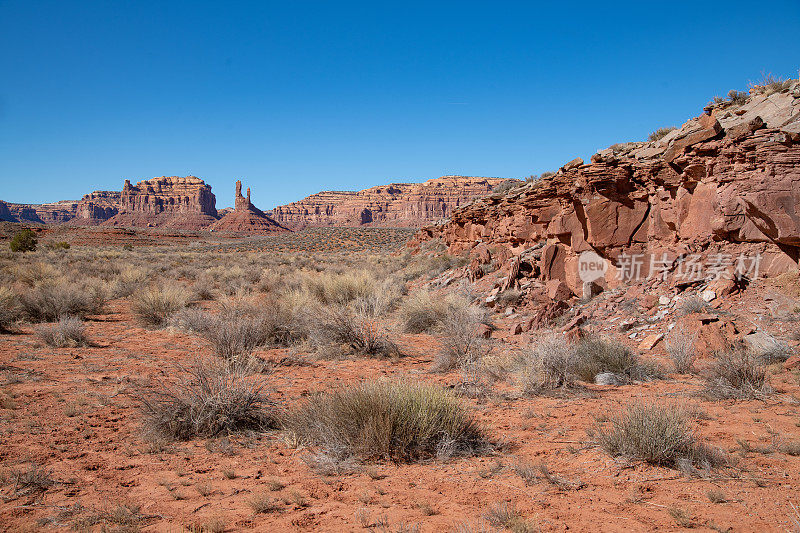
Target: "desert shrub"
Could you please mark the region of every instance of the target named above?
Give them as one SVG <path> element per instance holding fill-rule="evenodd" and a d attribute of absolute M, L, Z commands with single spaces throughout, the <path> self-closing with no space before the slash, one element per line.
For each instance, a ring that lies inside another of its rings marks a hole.
<path fill-rule="evenodd" d="M 720 452 L 715 452 L 699 442 L 689 426 L 689 417 L 685 409 L 675 405 L 647 404 L 631 404 L 623 412 L 610 417 L 610 427 L 599 430 L 598 434 L 601 447 L 612 456 L 621 456 L 644 461 L 651 464 L 675 467 L 679 466 L 681 461 L 688 461 L 692 466 L 706 469 L 724 464 L 725 460 Z"/>
<path fill-rule="evenodd" d="M 521 183 L 517 180 L 505 180 L 494 186 L 492 190 L 492 194 L 505 194 L 519 185 Z"/>
<path fill-rule="evenodd" d="M 47 250 L 57 251 L 58 250 L 67 250 L 71 248 L 71 246 L 68 242 L 62 241 L 54 241 L 44 243 Z"/>
<path fill-rule="evenodd" d="M 413 293 L 402 302 L 399 311 L 399 316 L 406 332 L 413 333 L 422 333 L 432 331 L 441 321 L 442 317 L 446 314 L 448 306 L 447 298 L 439 296 L 433 296 L 429 291 L 422 289 Z"/>
<path fill-rule="evenodd" d="M 324 272 L 317 275 L 308 276 L 305 282 L 306 288 L 313 297 L 322 304 L 331 305 L 346 305 L 358 298 L 365 298 L 370 296 L 375 290 L 376 281 L 370 273 L 363 271 L 350 271 L 338 274 L 328 272 Z"/>
<path fill-rule="evenodd" d="M 520 382 L 524 391 L 529 394 L 541 394 L 560 389 L 564 390 L 578 386 L 578 381 L 592 382 L 599 373 L 613 373 L 618 381 L 642 380 L 660 376 L 657 368 L 640 360 L 637 354 L 618 342 L 600 338 L 588 338 L 575 342 L 571 342 L 558 335 L 550 335 L 535 341 L 532 347 L 518 359 L 518 372 Z"/>
<path fill-rule="evenodd" d="M 197 300 L 215 300 L 217 295 L 216 294 L 214 280 L 205 274 L 201 274 L 192 286 L 195 296 Z"/>
<path fill-rule="evenodd" d="M 749 97 L 749 93 L 742 91 L 730 90 L 728 94 L 728 98 L 730 103 L 734 105 L 742 105 L 746 103 Z"/>
<path fill-rule="evenodd" d="M 200 333 L 211 342 L 215 354 L 224 358 L 230 359 L 251 353 L 255 348 L 266 345 L 270 340 L 270 334 L 272 330 L 272 322 L 266 314 L 256 309 L 249 310 L 231 309 L 222 312 L 218 315 L 208 316 L 208 322 Z"/>
<path fill-rule="evenodd" d="M 12 269 L 15 279 L 29 286 L 34 286 L 39 283 L 47 281 L 52 281 L 61 277 L 59 270 L 50 264 L 39 261 L 17 265 Z"/>
<path fill-rule="evenodd" d="M 741 399 L 762 398 L 771 394 L 772 390 L 767 379 L 767 370 L 762 360 L 755 354 L 742 346 L 735 346 L 731 349 L 717 352 L 707 378 L 706 393 L 713 398 Z"/>
<path fill-rule="evenodd" d="M 620 377 L 632 380 L 639 379 L 645 379 L 655 373 L 655 369 L 650 368 L 642 363 L 637 354 L 619 342 L 601 338 L 586 338 L 577 342 L 575 346 L 577 361 L 575 370 L 578 377 L 585 381 L 592 381 L 598 373 L 610 372 Z"/>
<path fill-rule="evenodd" d="M 37 328 L 36 332 L 38 337 L 49 346 L 57 347 L 80 346 L 87 346 L 91 343 L 86 335 L 85 327 L 83 323 L 79 318 L 71 317 L 61 317 L 57 323 L 42 325 Z"/>
<path fill-rule="evenodd" d="M 322 454 L 341 460 L 354 456 L 364 460 L 389 459 L 404 462 L 416 461 L 443 455 L 464 455 L 478 453 L 487 447 L 487 441 L 482 431 L 461 405 L 456 398 L 440 387 L 434 385 L 380 382 L 373 382 L 315 395 L 289 414 L 285 421 L 285 427 L 297 441 L 317 447 Z"/>
<path fill-rule="evenodd" d="M 355 308 L 360 314 L 371 317 L 380 317 L 385 315 L 395 308 L 401 296 L 405 283 L 393 277 L 389 277 L 381 282 L 375 284 L 371 293 L 365 296 L 359 296 L 353 303 Z"/>
<path fill-rule="evenodd" d="M 691 373 L 697 356 L 695 348 L 696 335 L 691 332 L 687 327 L 681 324 L 673 328 L 666 337 L 665 342 L 666 351 L 672 361 L 675 371 L 682 374 Z"/>
<path fill-rule="evenodd" d="M 12 252 L 23 252 L 34 251 L 36 250 L 38 241 L 35 233 L 31 230 L 26 228 L 16 233 L 10 242 L 10 248 Z"/>
<path fill-rule="evenodd" d="M 574 344 L 568 341 L 561 335 L 553 334 L 544 337 L 535 342 L 527 353 L 520 360 L 519 376 L 523 391 L 528 394 L 539 394 L 554 390 L 571 388 L 575 386 L 577 377 L 576 373 L 577 359 Z"/>
<path fill-rule="evenodd" d="M 482 350 L 484 346 L 484 339 L 481 335 L 481 326 L 486 324 L 488 320 L 487 313 L 484 308 L 470 304 L 465 300 L 458 301 L 454 299 L 449 302 L 446 312 L 442 317 L 438 329 L 441 348 L 434 363 L 435 371 L 447 371 L 466 364 L 475 364 L 482 355 Z"/>
<path fill-rule="evenodd" d="M 520 298 L 522 294 L 521 290 L 515 289 L 507 289 L 498 295 L 497 300 L 497 304 L 503 307 L 516 303 Z"/>
<path fill-rule="evenodd" d="M 757 90 L 767 95 L 782 91 L 791 87 L 793 80 L 785 80 L 770 73 L 762 73 L 762 79 L 756 83 L 751 85 Z"/>
<path fill-rule="evenodd" d="M 656 130 L 648 135 L 648 141 L 657 141 L 661 139 L 671 132 L 675 130 L 675 127 L 663 127 Z"/>
<path fill-rule="evenodd" d="M 709 308 L 708 303 L 698 296 L 694 295 L 692 296 L 688 296 L 680 300 L 677 306 L 678 315 L 683 316 L 694 313 L 703 313 Z"/>
<path fill-rule="evenodd" d="M 15 293 L 6 287 L 0 286 L 0 332 L 9 331 L 16 322 L 19 317 L 19 307 L 18 300 Z"/>
<path fill-rule="evenodd" d="M 145 269 L 128 266 L 121 270 L 112 283 L 111 293 L 116 298 L 121 298 L 130 296 L 140 288 L 146 285 L 149 275 Z"/>
<path fill-rule="evenodd" d="M 105 294 L 100 286 L 90 284 L 80 285 L 61 279 L 42 282 L 20 295 L 20 303 L 23 314 L 33 322 L 54 322 L 65 316 L 70 316 L 82 318 L 90 314 L 98 314 L 102 312 L 105 301 Z"/>
<path fill-rule="evenodd" d="M 159 389 L 138 396 L 143 414 L 145 431 L 153 437 L 174 440 L 188 440 L 195 437 L 205 438 L 247 430 L 261 430 L 276 426 L 275 407 L 265 393 L 266 382 L 260 375 L 256 374 L 244 363 L 230 363 L 217 360 L 213 361 L 199 361 L 192 367 L 183 371 L 174 385 L 159 384 Z"/>
<path fill-rule="evenodd" d="M 186 307 L 173 314 L 169 320 L 170 326 L 183 330 L 187 332 L 201 334 L 210 328 L 213 318 L 211 314 L 196 307 Z"/>
<path fill-rule="evenodd" d="M 541 530 L 535 522 L 525 519 L 514 506 L 505 502 L 501 502 L 491 506 L 484 515 L 485 520 L 493 527 L 507 530 L 513 533 L 533 533 Z M 463 531 L 465 533 L 473 531 L 465 528 L 461 530 L 457 529 L 457 531 Z"/>
<path fill-rule="evenodd" d="M 399 350 L 382 329 L 377 320 L 342 306 L 333 306 L 319 310 L 318 318 L 314 325 L 312 334 L 317 345 L 321 347 L 333 345 L 345 345 L 354 353 L 376 357 L 387 357 L 399 355 Z"/>
<path fill-rule="evenodd" d="M 172 316 L 188 304 L 188 295 L 181 287 L 168 286 L 153 286 L 144 289 L 134 294 L 131 303 L 131 310 L 138 320 L 148 326 L 160 327 L 166 325 Z"/>

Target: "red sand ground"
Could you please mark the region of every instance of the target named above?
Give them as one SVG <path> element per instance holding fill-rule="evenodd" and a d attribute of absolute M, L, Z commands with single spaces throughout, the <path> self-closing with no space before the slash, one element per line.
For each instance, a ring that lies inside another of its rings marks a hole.
<path fill-rule="evenodd" d="M 22 469 L 33 461 L 51 470 L 56 484 L 42 495 L 7 498 L 0 504 L 0 523 L 5 530 L 69 529 L 75 522 L 124 504 L 141 505 L 139 526 L 146 531 L 172 531 L 224 522 L 226 530 L 297 531 L 361 531 L 385 521 L 393 532 L 403 525 L 418 525 L 420 531 L 448 531 L 461 522 L 480 526 L 483 514 L 497 502 L 509 502 L 544 531 L 681 530 L 673 515 L 680 509 L 699 531 L 711 527 L 736 531 L 784 531 L 791 528 L 792 503 L 799 504 L 800 458 L 778 453 L 745 452 L 737 469 L 708 479 L 688 478 L 675 470 L 613 460 L 591 443 L 586 431 L 597 424 L 595 417 L 603 417 L 634 400 L 675 400 L 698 405 L 705 415 L 696 430 L 707 443 L 734 450 L 739 438 L 756 448 L 798 438 L 798 403 L 787 395 L 800 393 L 796 376 L 785 370 L 772 378 L 780 392 L 771 401 L 712 402 L 682 395 L 700 389 L 700 381 L 686 377 L 600 390 L 592 397 L 514 399 L 510 385 L 497 383 L 494 396 L 479 400 L 465 400 L 494 437 L 508 442 L 508 449 L 494 456 L 451 460 L 419 465 L 380 464 L 354 473 L 327 477 L 314 472 L 302 459 L 309 451 L 288 446 L 280 432 L 212 441 L 200 440 L 157 447 L 142 439 L 139 413 L 132 395 L 153 380 L 169 379 L 176 363 L 186 363 L 197 354 L 210 354 L 210 348 L 198 337 L 171 331 L 148 331 L 136 326 L 125 302 L 111 302 L 108 313 L 88 322 L 88 332 L 98 347 L 54 349 L 42 345 L 27 327 L 21 334 L 0 336 L 0 363 L 3 371 L 0 456 L 4 470 Z M 310 366 L 276 366 L 269 378 L 275 400 L 288 405 L 311 392 L 367 378 L 385 377 L 456 383 L 460 376 L 428 373 L 437 344 L 429 336 L 421 335 L 401 338 L 411 356 L 395 361 L 366 360 L 316 361 Z M 568 481 L 563 488 L 541 481 L 528 487 L 512 469 L 519 459 L 547 465 L 552 473 Z M 278 512 L 255 515 L 247 501 L 263 491 L 280 501 Z M 729 502 L 713 504 L 706 494 L 711 489 L 722 491 Z M 260 355 L 278 361 L 288 350 L 268 350 Z M 286 486 L 270 492 L 270 480 L 278 480 Z M 227 480 L 224 470 L 233 471 L 237 477 Z"/>

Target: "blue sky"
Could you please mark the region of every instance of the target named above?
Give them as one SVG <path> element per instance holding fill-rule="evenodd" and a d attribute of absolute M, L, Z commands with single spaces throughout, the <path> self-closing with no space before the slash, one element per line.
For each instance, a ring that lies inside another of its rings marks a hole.
<path fill-rule="evenodd" d="M 800 67 L 800 2 L 776 0 L 762 6 L 748 2 L 550 2 L 292 2 L 71 1 L 0 0 L 0 199 L 18 202 L 41 202 L 76 198 L 95 189 L 119 190 L 124 179 L 139 180 L 162 175 L 197 175 L 213 186 L 219 208 L 233 204 L 233 181 L 241 177 L 259 208 L 270 208 L 322 190 L 353 190 L 395 181 L 418 181 L 446 174 L 520 177 L 553 169 L 577 156 L 585 157 L 616 142 L 642 139 L 659 126 L 676 125 L 699 113 L 708 100 L 733 88 L 744 89 L 764 72 L 796 78 Z"/>

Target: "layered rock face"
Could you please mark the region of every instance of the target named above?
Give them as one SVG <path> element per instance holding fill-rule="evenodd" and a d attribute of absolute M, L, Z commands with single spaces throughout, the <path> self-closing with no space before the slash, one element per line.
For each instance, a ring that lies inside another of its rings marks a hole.
<path fill-rule="evenodd" d="M 211 232 L 253 234 L 263 234 L 290 231 L 275 221 L 253 205 L 250 200 L 250 189 L 248 188 L 246 197 L 242 195 L 241 190 L 242 186 L 241 181 L 237 179 L 235 191 L 235 206 L 233 211 L 228 213 L 209 228 Z"/>
<path fill-rule="evenodd" d="M 59 224 L 66 223 L 80 225 L 96 225 L 118 213 L 121 193 L 108 191 L 96 191 L 86 195 L 80 201 L 65 201 L 43 204 L 20 204 L 8 203 L 0 201 L 0 220 L 19 222 L 27 222 L 47 224 Z"/>
<path fill-rule="evenodd" d="M 420 183 L 401 183 L 375 187 L 356 192 L 344 191 L 326 191 L 312 195 L 300 201 L 277 207 L 270 212 L 270 216 L 282 225 L 295 229 L 311 226 L 357 226 L 364 225 L 420 227 L 450 216 L 454 209 L 490 192 L 494 186 L 507 180 L 499 178 L 445 176 Z"/>
<path fill-rule="evenodd" d="M 761 274 L 775 274 L 797 267 L 800 256 L 800 82 L 786 90 L 769 96 L 754 94 L 741 106 L 726 104 L 708 107 L 705 113 L 657 141 L 613 146 L 594 155 L 589 165 L 578 159 L 562 167 L 555 175 L 514 189 L 504 195 L 490 195 L 454 212 L 446 223 L 422 229 L 416 238 L 417 242 L 440 237 L 454 252 L 475 249 L 471 275 L 479 278 L 480 255 L 485 255 L 487 245 L 504 253 L 522 259 L 544 280 L 562 279 L 576 294 L 586 293 L 586 282 L 579 255 L 592 251 L 604 259 L 608 270 L 595 281 L 601 286 L 621 284 L 631 256 L 641 256 L 641 275 L 650 276 L 653 268 L 676 281 L 689 257 L 698 255 L 705 259 L 725 255 L 724 269 L 731 270 L 737 257 L 758 258 Z"/>
<path fill-rule="evenodd" d="M 102 225 L 140 227 L 162 227 L 193 230 L 201 229 L 217 221 L 216 200 L 210 186 L 195 176 L 173 177 L 159 177 L 139 182 L 134 186 L 126 179 L 121 194 L 119 212 Z"/>

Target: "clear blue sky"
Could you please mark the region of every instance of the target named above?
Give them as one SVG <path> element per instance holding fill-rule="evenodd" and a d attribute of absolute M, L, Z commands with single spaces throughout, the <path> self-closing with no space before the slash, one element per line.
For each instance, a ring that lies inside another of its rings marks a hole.
<path fill-rule="evenodd" d="M 358 189 L 395 181 L 417 181 L 446 174 L 520 177 L 556 168 L 576 156 L 585 157 L 618 141 L 640 140 L 659 126 L 676 125 L 699 113 L 706 102 L 732 88 L 744 89 L 764 71 L 795 78 L 800 67 L 800 1 L 740 2 L 554 2 L 241 2 L 0 0 L 0 200 L 38 202 L 73 199 L 95 189 L 119 190 L 125 177 L 134 181 L 162 175 L 197 175 L 213 186 L 219 207 L 232 205 L 236 177 L 252 188 L 254 204 L 267 209 L 325 189 Z"/>

